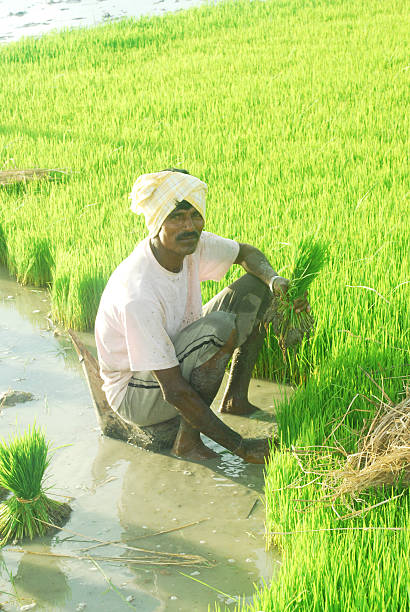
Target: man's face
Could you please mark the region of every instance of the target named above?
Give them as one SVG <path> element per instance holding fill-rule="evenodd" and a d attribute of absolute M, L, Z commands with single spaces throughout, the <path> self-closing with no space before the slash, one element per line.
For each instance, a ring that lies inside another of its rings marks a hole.
<path fill-rule="evenodd" d="M 177 254 L 185 256 L 191 254 L 196 250 L 200 236 L 204 226 L 204 220 L 201 214 L 191 205 L 187 202 L 183 201 L 168 215 L 163 224 L 158 235 L 159 240 L 164 248 Z"/>

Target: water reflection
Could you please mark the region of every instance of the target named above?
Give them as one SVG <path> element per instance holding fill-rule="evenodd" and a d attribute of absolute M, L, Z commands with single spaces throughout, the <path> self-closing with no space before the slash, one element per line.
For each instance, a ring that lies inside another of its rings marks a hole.
<path fill-rule="evenodd" d="M 51 606 L 54 610 L 57 606 L 64 610 L 64 603 L 71 599 L 71 590 L 68 584 L 67 579 L 61 567 L 58 559 L 51 557 L 34 555 L 29 553 L 24 553 L 19 563 L 17 572 L 14 577 L 14 582 L 17 594 L 20 599 L 29 602 L 42 600 L 43 605 Z M 38 549 L 38 547 L 31 546 L 32 550 Z M 44 552 L 44 546 L 40 549 Z"/>
<path fill-rule="evenodd" d="M 94 461 L 92 471 L 97 486 L 107 481 L 111 466 L 129 460 L 122 474 L 122 484 L 118 502 L 118 519 L 122 527 L 121 540 L 125 545 L 141 547 L 156 551 L 200 555 L 211 563 L 213 567 L 198 567 L 178 568 L 163 566 L 129 566 L 135 585 L 161 600 L 169 611 L 178 610 L 189 611 L 207 609 L 208 604 L 218 598 L 212 590 L 189 578 L 194 577 L 234 596 L 251 595 L 254 590 L 254 583 L 271 578 L 275 560 L 264 551 L 263 520 L 263 503 L 259 504 L 249 517 L 250 511 L 263 488 L 263 471 L 260 466 L 246 464 L 237 457 L 232 464 L 225 456 L 202 464 L 180 460 L 164 454 L 154 454 L 101 437 L 98 453 Z M 125 552 L 124 561 L 133 556 L 133 552 Z M 154 535 L 167 530 L 171 532 Z M 180 530 L 175 529 L 181 526 L 187 526 Z"/>

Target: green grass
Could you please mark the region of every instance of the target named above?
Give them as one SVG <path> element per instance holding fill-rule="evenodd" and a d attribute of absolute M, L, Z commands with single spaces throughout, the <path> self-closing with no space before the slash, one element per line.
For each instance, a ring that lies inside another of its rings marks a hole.
<path fill-rule="evenodd" d="M 21 280 L 51 284 L 54 318 L 76 328 L 92 327 L 100 293 L 110 273 L 146 233 L 142 220 L 129 212 L 128 194 L 137 175 L 171 166 L 182 166 L 209 183 L 207 230 L 261 247 L 281 275 L 290 275 L 294 247 L 308 234 L 329 245 L 327 264 L 312 286 L 309 296 L 316 322 L 316 336 L 291 359 L 293 381 L 304 383 L 290 406 L 281 406 L 278 415 L 285 444 L 308 445 L 322 443 L 358 391 L 368 396 L 378 393 L 359 367 L 364 368 L 398 400 L 409 365 L 409 340 L 408 119 L 405 111 L 408 95 L 407 13 L 403 1 L 326 0 L 253 1 L 207 7 L 165 17 L 122 22 L 95 29 L 57 34 L 0 47 L 0 102 L 3 117 L 0 128 L 0 169 L 33 167 L 66 168 L 72 172 L 57 182 L 43 182 L 0 191 L 0 256 Z M 405 535 L 367 531 L 360 534 L 285 537 L 284 568 L 278 582 L 264 592 L 258 610 L 338 610 L 345 601 L 344 610 L 392 609 L 402 598 L 409 571 L 403 561 L 407 543 Z M 290 484 L 298 468 L 286 452 L 275 455 L 267 474 L 267 525 L 272 532 L 303 525 L 321 527 L 339 523 L 332 510 L 315 504 L 310 513 L 298 513 L 291 490 L 275 495 L 272 490 Z M 257 366 L 257 374 L 271 378 L 289 377 L 276 339 L 270 335 Z M 365 520 L 380 526 L 384 521 L 405 525 L 408 518 L 407 497 L 375 510 Z M 366 413 L 356 410 L 337 432 L 346 448 L 352 448 Z M 320 495 L 314 485 L 301 490 L 306 497 Z M 208 282 L 203 295 L 207 300 L 218 286 Z M 362 411 L 374 408 L 361 399 L 355 406 Z M 240 272 L 235 269 L 226 280 L 234 280 Z"/>
<path fill-rule="evenodd" d="M 331 243 L 329 272 L 315 285 L 311 296 L 318 325 L 317 339 L 310 354 L 313 365 L 344 344 L 343 328 L 361 331 L 368 307 L 377 314 L 367 318 L 364 325 L 370 337 L 377 337 L 384 322 L 397 312 L 398 329 L 391 329 L 393 337 L 401 336 L 408 294 L 406 256 L 408 243 L 404 221 L 406 186 L 406 83 L 405 22 L 400 2 L 369 7 L 364 3 L 286 1 L 228 4 L 160 18 L 127 21 L 91 30 L 54 35 L 1 47 L 0 58 L 2 124 L 0 128 L 0 167 L 64 167 L 73 172 L 59 182 L 30 184 L 23 190 L 1 190 L 0 224 L 8 247 L 9 266 L 20 279 L 43 284 L 52 278 L 53 316 L 70 327 L 91 327 L 98 303 L 93 294 L 95 285 L 101 290 L 110 273 L 145 233 L 144 223 L 129 211 L 128 193 L 138 173 L 181 164 L 210 184 L 207 229 L 257 245 L 265 251 L 284 275 L 289 272 L 293 248 L 308 229 Z M 260 375 L 283 377 L 282 357 L 274 340 L 257 367 Z M 40 275 L 30 265 L 34 258 L 41 260 Z M 376 293 L 357 286 L 369 286 L 389 300 L 389 305 Z M 298 365 L 308 373 L 312 368 L 308 362 Z M 204 298 L 214 291 L 211 283 Z"/>
<path fill-rule="evenodd" d="M 273 455 L 265 476 L 267 544 L 282 548 L 282 563 L 279 578 L 265 589 L 258 589 L 252 604 L 236 608 L 247 612 L 287 610 L 308 612 L 372 612 L 376 610 L 395 610 L 404 612 L 410 609 L 410 577 L 408 557 L 410 542 L 410 509 L 408 489 L 370 490 L 360 494 L 358 501 L 338 499 L 332 509 L 331 500 L 325 497 L 333 492 L 324 473 L 344 464 L 343 455 L 317 448 L 315 453 L 311 447 L 309 455 L 300 457 L 304 472 L 291 452 L 284 450 Z M 357 398 L 342 426 L 326 441 L 327 437 L 340 421 L 357 392 L 370 396 L 379 394 L 376 388 L 360 371 L 359 364 L 364 365 L 392 397 L 398 382 L 390 377 L 408 374 L 408 367 L 391 366 L 394 360 L 394 350 L 368 351 L 364 345 L 355 350 L 346 349 L 340 359 L 323 367 L 320 377 L 312 378 L 304 389 L 299 389 L 292 401 L 279 407 L 278 420 L 284 448 L 326 445 L 332 447 L 340 446 L 351 452 L 355 450 L 359 431 L 365 418 L 369 426 L 374 409 L 365 399 Z M 371 360 L 376 364 L 385 363 L 378 372 L 371 369 Z M 386 501 L 383 505 L 366 512 L 366 508 Z M 356 517 L 342 518 L 354 512 L 360 513 Z"/>

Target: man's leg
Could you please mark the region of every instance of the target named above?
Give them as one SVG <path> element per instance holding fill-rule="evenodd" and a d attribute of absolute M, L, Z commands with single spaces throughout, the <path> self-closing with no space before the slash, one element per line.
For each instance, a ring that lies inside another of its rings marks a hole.
<path fill-rule="evenodd" d="M 240 415 L 250 414 L 258 408 L 248 401 L 248 391 L 251 378 L 258 354 L 263 345 L 266 335 L 265 325 L 274 318 L 276 300 L 264 283 L 250 274 L 246 274 L 240 278 L 213 298 L 204 308 L 204 313 L 219 311 L 231 312 L 236 314 L 239 337 L 238 341 L 239 345 L 234 352 L 228 381 L 219 412 Z"/>
<path fill-rule="evenodd" d="M 190 384 L 206 403 L 210 406 L 219 388 L 223 378 L 226 367 L 236 347 L 237 337 L 237 333 L 234 328 L 223 347 L 212 357 L 206 362 L 192 370 L 190 380 Z M 218 455 L 208 447 L 204 445 L 200 437 L 200 432 L 194 428 L 181 417 L 180 426 L 172 451 L 177 456 L 184 457 L 196 460 L 210 459 Z"/>
<path fill-rule="evenodd" d="M 118 414 L 122 419 L 135 425 L 152 440 L 149 447 L 154 449 L 156 438 L 162 438 L 157 450 L 173 447 L 174 454 L 200 460 L 216 456 L 213 452 L 201 442 L 199 431 L 192 428 L 180 415 L 177 409 L 164 399 L 158 380 L 149 372 L 134 372 L 128 386 L 126 394 L 118 410 Z M 174 344 L 183 377 L 188 381 L 206 403 L 210 406 L 219 388 L 227 365 L 237 344 L 236 317 L 233 313 L 213 312 L 183 329 L 176 338 Z M 167 435 L 166 442 L 170 439 L 169 445 L 162 442 L 164 427 Z M 172 438 L 167 434 L 173 431 L 175 425 L 175 433 Z"/>
<path fill-rule="evenodd" d="M 278 337 L 283 334 L 283 315 L 280 308 L 281 297 L 273 294 L 263 282 L 251 274 L 246 274 L 223 290 L 204 306 L 204 314 L 216 311 L 222 311 L 236 314 L 236 323 L 238 331 L 238 347 L 234 352 L 228 381 L 220 409 L 224 413 L 243 415 L 251 413 L 258 408 L 248 401 L 248 390 L 254 366 L 265 339 L 267 326 L 270 325 L 274 335 Z M 286 347 L 300 344 L 304 335 L 309 336 L 314 327 L 314 319 L 309 315 L 307 322 L 303 328 L 288 327 L 282 344 Z"/>
<path fill-rule="evenodd" d="M 220 408 L 220 412 L 238 415 L 245 415 L 250 414 L 259 408 L 248 401 L 248 392 L 251 378 L 258 354 L 262 347 L 266 336 L 266 331 L 263 324 L 256 324 L 246 341 L 236 349 L 233 355 L 229 376 Z"/>

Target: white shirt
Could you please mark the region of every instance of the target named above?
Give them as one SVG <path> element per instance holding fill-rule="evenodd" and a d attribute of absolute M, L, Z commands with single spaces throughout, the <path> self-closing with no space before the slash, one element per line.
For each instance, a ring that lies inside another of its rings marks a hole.
<path fill-rule="evenodd" d="M 102 295 L 95 323 L 95 334 L 101 375 L 104 382 L 103 389 L 111 406 L 117 410 L 126 392 L 128 383 L 134 372 L 166 369 L 179 365 L 173 343 L 177 334 L 185 327 L 202 316 L 202 303 L 200 282 L 207 280 L 220 280 L 226 273 L 239 254 L 239 244 L 234 241 L 203 231 L 195 253 L 184 258 L 182 270 L 177 273 L 169 271 L 161 266 L 152 253 L 148 237 L 139 243 L 130 256 L 123 261 L 112 274 Z"/>

